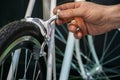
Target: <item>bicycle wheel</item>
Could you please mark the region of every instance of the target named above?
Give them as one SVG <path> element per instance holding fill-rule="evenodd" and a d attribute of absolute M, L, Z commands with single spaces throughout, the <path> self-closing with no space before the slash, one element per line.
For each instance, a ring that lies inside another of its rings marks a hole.
<path fill-rule="evenodd" d="M 85 72 L 88 80 L 118 80 L 120 77 L 120 65 L 119 67 L 120 63 L 120 41 L 119 43 L 120 37 L 120 33 L 118 30 L 114 30 L 112 31 L 102 35 L 90 37 L 89 35 L 89 39 L 86 37 L 85 37 L 81 40 L 80 41 L 80 55 L 82 55 L 82 60 Z M 73 64 L 77 67 L 75 67 L 79 75 L 81 75 L 81 71 L 80 71 L 78 66 L 79 66 L 77 62 L 76 55 L 75 55 L 73 60 Z M 75 77 L 74 75 L 74 78 L 79 79 L 80 79 L 82 78 L 77 76 Z M 96 57 L 92 57 L 94 56 L 92 53 L 96 54 Z M 98 62 L 97 61 L 95 58 L 98 58 Z M 92 45 L 93 47 L 89 46 Z M 98 63 L 99 61 L 99 64 L 96 63 Z M 91 42 L 90 40 L 91 38 Z"/>
<path fill-rule="evenodd" d="M 91 37 L 91 42 L 89 38 L 89 41 L 87 36 L 82 38 L 83 39 L 79 40 L 80 42 L 80 54 L 82 57 L 83 66 L 85 70 L 86 76 L 89 78 L 87 79 L 98 80 L 116 80 L 120 78 L 120 60 L 120 41 L 119 43 L 120 37 L 120 31 L 118 30 L 114 30 L 102 35 L 96 36 Z M 60 27 L 56 27 L 60 29 L 56 29 L 56 39 L 57 37 L 56 43 L 57 41 L 56 48 L 57 57 L 56 59 L 58 63 L 57 64 L 58 71 L 60 70 L 62 63 L 62 59 L 64 56 L 64 51 L 67 40 L 66 39 L 66 35 L 68 32 L 65 26 L 67 25 L 64 25 Z M 81 74 L 81 70 L 80 70 L 78 62 L 76 57 L 76 53 L 74 50 L 74 56 L 71 65 L 71 69 L 69 77 L 69 80 L 78 80 L 82 79 Z M 96 62 L 92 54 L 93 53 L 95 53 L 98 58 L 99 64 L 99 66 Z M 93 49 L 91 49 L 92 47 L 89 45 L 93 45 Z M 61 45 L 63 46 L 58 46 Z M 58 75 L 59 77 L 59 74 Z"/>
<path fill-rule="evenodd" d="M 21 21 L 15 21 L 3 27 L 0 31 L 0 80 L 34 80 L 46 80 L 46 64 L 45 57 L 44 55 L 40 56 L 39 51 L 39 50 L 44 39 L 40 32 L 39 28 L 34 24 L 29 22 Z"/>

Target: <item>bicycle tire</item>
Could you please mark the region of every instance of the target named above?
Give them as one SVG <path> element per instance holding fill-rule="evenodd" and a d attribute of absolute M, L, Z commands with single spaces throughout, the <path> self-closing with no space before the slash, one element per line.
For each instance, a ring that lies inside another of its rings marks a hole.
<path fill-rule="evenodd" d="M 40 48 L 41 43 L 44 41 L 44 37 L 42 36 L 40 31 L 37 25 L 34 24 L 30 22 L 20 21 L 16 21 L 12 22 L 3 27 L 0 31 L 0 65 L 1 65 L 6 62 L 7 63 L 5 60 L 7 60 L 8 57 L 9 59 L 8 55 L 9 57 L 12 53 L 13 52 L 18 49 L 23 49 L 22 51 L 23 53 L 25 49 L 28 50 L 28 53 L 31 53 L 29 52 L 33 53 L 32 51 L 34 50 L 34 46 L 38 46 Z M 39 65 L 40 71 L 41 69 L 42 78 L 39 79 L 46 80 L 46 65 L 45 56 L 41 56 L 43 57 L 40 57 L 38 62 L 37 65 Z M 1 73 L 2 80 L 4 79 L 5 80 L 4 78 L 6 78 L 6 75 L 5 77 L 4 73 L 7 74 L 1 69 L 3 73 Z M 32 65 L 33 65 L 33 61 L 32 63 L 29 64 Z M 17 78 L 18 79 L 20 79 L 18 75 Z M 21 62 L 22 64 L 24 63 L 22 62 Z M 32 72 L 32 69 L 31 70 Z"/>

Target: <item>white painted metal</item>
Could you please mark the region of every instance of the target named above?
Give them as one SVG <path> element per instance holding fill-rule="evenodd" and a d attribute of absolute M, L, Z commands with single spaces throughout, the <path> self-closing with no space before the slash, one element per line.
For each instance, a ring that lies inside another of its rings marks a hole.
<path fill-rule="evenodd" d="M 51 0 L 42 0 L 43 2 L 43 19 L 46 20 L 50 17 L 50 4 Z"/>
<path fill-rule="evenodd" d="M 79 66 L 80 72 L 81 70 L 81 76 L 84 78 L 82 79 L 87 79 L 87 77 L 84 67 L 81 56 L 82 53 L 81 53 L 79 45 L 79 40 L 77 38 L 75 42 L 75 47 L 77 60 Z"/>
<path fill-rule="evenodd" d="M 56 69 L 55 65 L 56 67 L 55 60 L 55 38 L 54 40 L 55 32 L 55 24 L 53 21 L 51 24 L 51 29 L 52 33 L 51 34 L 51 38 L 48 44 L 48 56 L 47 69 L 47 80 L 52 80 L 52 70 L 53 72 L 53 80 L 56 80 Z M 53 12 L 54 7 L 55 9 L 56 4 L 56 0 L 51 0 L 50 7 L 50 11 L 49 9 L 50 13 L 50 16 L 48 17 L 52 17 L 54 15 Z"/>
<path fill-rule="evenodd" d="M 65 53 L 64 57 L 61 71 L 60 75 L 60 79 L 58 80 L 68 80 L 69 73 L 71 64 L 72 57 L 73 55 L 74 45 L 75 39 L 73 35 L 73 33 L 69 32 L 68 39 L 65 51 Z"/>
<path fill-rule="evenodd" d="M 19 58 L 21 50 L 22 49 L 19 49 L 15 51 L 12 58 L 12 61 L 9 71 L 7 78 L 7 80 L 14 80 L 14 76 L 17 66 L 18 66 Z"/>
<path fill-rule="evenodd" d="M 25 12 L 25 17 L 30 17 L 32 13 L 34 6 L 36 0 L 29 0 L 29 2 L 26 13 Z"/>

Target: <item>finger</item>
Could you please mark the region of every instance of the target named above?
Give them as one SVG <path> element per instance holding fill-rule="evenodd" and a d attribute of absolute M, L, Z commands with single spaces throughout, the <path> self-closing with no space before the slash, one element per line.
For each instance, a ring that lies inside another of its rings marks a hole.
<path fill-rule="evenodd" d="M 75 30 L 77 30 L 80 31 L 78 30 L 82 31 L 83 35 L 84 35 L 88 34 L 85 22 L 83 22 L 85 21 L 81 18 L 76 17 L 74 18 L 76 22 L 78 25 L 78 29 Z"/>
<path fill-rule="evenodd" d="M 74 37 L 77 39 L 81 39 L 83 36 L 82 32 L 79 31 L 79 32 L 74 33 Z"/>
<path fill-rule="evenodd" d="M 84 17 L 85 11 L 83 10 L 78 9 L 80 8 L 76 8 L 74 9 L 69 9 L 60 11 L 59 15 L 58 16 L 63 19 L 66 18 L 81 17 Z"/>
<path fill-rule="evenodd" d="M 57 25 L 60 25 L 64 23 L 64 21 L 60 19 L 57 19 L 56 22 Z"/>
<path fill-rule="evenodd" d="M 74 33 L 75 31 L 76 33 L 76 26 L 74 25 L 69 25 L 68 28 L 69 31 Z"/>
<path fill-rule="evenodd" d="M 76 22 L 77 21 L 73 20 L 68 24 L 68 30 L 74 33 L 75 31 L 76 33 L 77 26 Z"/>
<path fill-rule="evenodd" d="M 72 4 L 68 3 L 70 4 L 65 4 L 61 5 L 56 8 L 55 8 L 53 12 L 56 13 L 58 9 L 62 10 L 59 12 L 59 17 L 62 18 L 66 18 L 79 17 L 77 16 L 82 17 L 84 17 L 86 13 L 87 9 L 86 11 L 85 7 L 79 6 L 84 2 L 79 2 L 75 3 L 70 3 Z M 71 7 L 71 5 L 72 5 L 72 6 Z M 73 7 L 73 5 L 74 5 L 74 6 Z"/>
<path fill-rule="evenodd" d="M 77 8 L 81 5 L 80 4 L 79 2 L 70 2 L 72 3 L 68 3 L 57 6 L 53 11 L 54 14 L 56 14 L 58 9 L 63 10 L 72 9 Z"/>
<path fill-rule="evenodd" d="M 56 22 L 59 26 L 60 25 L 64 23 L 69 22 L 74 18 L 66 19 L 67 18 L 63 19 L 60 18 L 56 20 Z"/>

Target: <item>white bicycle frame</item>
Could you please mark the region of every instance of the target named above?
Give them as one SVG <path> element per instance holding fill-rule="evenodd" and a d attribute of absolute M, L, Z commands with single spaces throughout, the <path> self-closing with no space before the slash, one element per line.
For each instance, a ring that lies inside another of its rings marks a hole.
<path fill-rule="evenodd" d="M 77 45 L 79 41 L 75 39 L 72 33 L 70 32 L 69 32 L 67 44 L 66 46 L 64 58 L 61 71 L 60 75 L 60 79 L 58 80 L 68 80 L 69 73 L 72 59 L 74 47 L 75 46 L 77 55 L 80 55 L 78 56 L 77 57 L 79 66 L 81 71 L 81 76 L 82 74 L 83 78 L 87 78 L 87 76 L 84 69 L 80 53 L 79 45 Z M 47 74 L 46 78 L 47 76 L 46 80 L 52 80 L 52 72 L 53 74 L 53 80 L 56 80 L 56 70 L 55 55 L 55 46 L 54 42 L 55 43 L 54 39 L 55 25 L 56 24 L 52 23 L 53 30 L 52 31 L 52 36 L 48 46 L 48 57 L 47 61 L 48 59 L 47 64 Z M 44 9 L 43 13 L 44 19 L 48 19 L 49 17 L 53 16 L 52 9 L 53 11 L 53 9 L 56 5 L 56 0 L 43 0 L 43 11 Z M 31 16 L 33 7 L 34 7 L 35 0 L 30 0 L 26 13 L 25 17 Z M 94 58 L 97 65 L 100 66 L 100 64 L 95 51 L 94 48 L 94 46 L 90 46 L 92 48 L 91 51 L 93 54 L 93 58 Z M 92 42 L 92 37 L 90 36 L 89 35 L 88 40 L 90 44 L 90 45 L 94 43 L 90 43 Z M 78 1 L 85 1 L 83 0 L 75 0 Z M 51 4 L 48 4 L 49 3 Z"/>
<path fill-rule="evenodd" d="M 85 79 L 87 79 L 88 76 L 93 74 L 96 73 L 94 72 L 98 70 L 102 71 L 102 66 L 101 66 L 98 58 L 96 54 L 96 52 L 94 48 L 93 43 L 92 36 L 88 36 L 89 47 L 90 45 L 92 55 L 95 62 L 96 67 L 95 67 L 88 73 L 86 73 L 84 67 L 81 56 L 83 54 L 80 50 L 80 48 L 78 44 L 79 44 L 79 40 L 75 39 L 72 33 L 70 31 L 68 37 L 68 38 L 65 51 L 62 67 L 60 74 L 60 76 L 59 80 L 68 80 L 70 69 L 73 53 L 74 48 L 75 48 L 77 59 L 81 73 L 81 76 Z M 47 67 L 47 74 L 46 78 L 47 76 L 46 80 L 52 80 L 52 75 L 53 77 L 53 80 L 56 80 L 56 70 L 55 55 L 55 39 L 54 41 L 55 37 L 54 39 L 55 33 L 55 26 L 54 22 L 50 25 L 52 25 L 52 34 L 51 39 L 48 44 L 48 52 Z M 53 9 L 56 5 L 56 0 L 43 0 L 43 10 L 44 10 L 43 12 L 44 16 L 43 14 L 44 19 L 47 19 L 51 17 L 52 15 L 53 17 L 52 9 L 53 11 Z M 27 17 L 30 17 L 32 13 L 35 2 L 35 0 L 29 0 L 29 4 L 25 15 L 25 19 Z M 16 55 L 18 55 L 17 53 L 21 52 L 20 51 L 16 51 Z M 86 1 L 84 0 L 75 0 L 78 1 Z M 14 66 L 18 66 L 16 65 L 18 64 L 14 65 Z M 10 80 L 9 76 L 8 77 Z M 16 60 L 16 57 L 15 58 Z M 53 72 L 53 75 L 52 74 Z"/>

